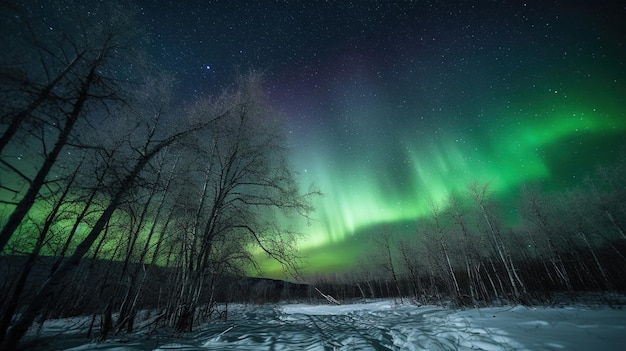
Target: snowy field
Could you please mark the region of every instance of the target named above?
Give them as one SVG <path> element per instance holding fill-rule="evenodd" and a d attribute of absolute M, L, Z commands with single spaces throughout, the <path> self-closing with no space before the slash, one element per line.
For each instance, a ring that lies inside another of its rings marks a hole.
<path fill-rule="evenodd" d="M 96 344 L 83 337 L 90 321 L 78 318 L 46 322 L 38 332 L 43 342 L 32 346 L 32 350 L 95 350 L 118 351 L 149 350 L 319 350 L 520 350 L 626 350 L 626 310 L 587 307 L 533 308 L 517 306 L 477 309 L 453 310 L 432 306 L 399 305 L 390 300 L 336 306 L 292 304 L 253 306 L 235 305 L 229 307 L 229 321 L 200 326 L 192 334 L 180 335 L 138 324 L 138 330 L 135 334 Z"/>

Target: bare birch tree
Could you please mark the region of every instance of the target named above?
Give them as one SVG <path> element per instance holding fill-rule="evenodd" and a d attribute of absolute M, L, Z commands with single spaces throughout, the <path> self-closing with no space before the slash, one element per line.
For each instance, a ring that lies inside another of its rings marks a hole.
<path fill-rule="evenodd" d="M 2 251 L 32 206 L 47 180 L 61 153 L 75 137 L 75 126 L 96 108 L 100 108 L 120 99 L 118 79 L 114 75 L 112 65 L 116 65 L 123 55 L 129 55 L 128 46 L 129 34 L 134 32 L 131 28 L 129 19 L 121 9 L 112 9 L 107 12 L 108 21 L 104 22 L 94 19 L 75 33 L 59 28 L 62 33 L 51 43 L 43 43 L 32 24 L 36 19 L 24 20 L 22 31 L 12 34 L 32 37 L 35 55 L 41 66 L 36 69 L 29 65 L 24 68 L 42 71 L 40 80 L 27 79 L 21 88 L 30 91 L 24 95 L 34 94 L 34 98 L 26 102 L 26 106 L 17 106 L 6 113 L 3 119 L 7 121 L 1 138 L 0 149 L 10 146 L 9 142 L 19 135 L 22 140 L 14 146 L 19 150 L 21 145 L 32 145 L 29 135 L 33 122 L 44 136 L 38 138 L 42 141 L 41 161 L 32 175 L 20 170 L 20 166 L 13 164 L 13 159 L 3 154 L 0 158 L 0 165 L 26 183 L 25 192 L 15 190 L 19 199 L 0 232 L 0 252 Z M 14 103 L 23 103 L 22 98 Z M 0 184 L 4 188 L 12 188 Z"/>

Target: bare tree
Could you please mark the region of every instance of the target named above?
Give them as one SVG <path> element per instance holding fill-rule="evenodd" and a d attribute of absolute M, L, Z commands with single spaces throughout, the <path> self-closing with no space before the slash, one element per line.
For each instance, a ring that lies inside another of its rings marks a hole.
<path fill-rule="evenodd" d="M 420 255 L 415 238 L 406 239 L 398 241 L 398 250 L 401 256 L 404 267 L 408 274 L 408 278 L 410 282 L 414 298 L 421 300 L 426 294 L 420 273 Z M 363 298 L 366 295 L 362 292 Z"/>
<path fill-rule="evenodd" d="M 20 317 L 11 328 L 1 346 L 6 349 L 13 349 L 32 323 L 36 315 L 40 312 L 46 301 L 55 291 L 69 272 L 77 266 L 81 259 L 90 249 L 116 211 L 137 186 L 136 182 L 142 178 L 142 173 L 146 167 L 160 152 L 176 143 L 182 139 L 207 128 L 228 114 L 228 109 L 219 115 L 208 115 L 201 118 L 189 118 L 186 123 L 179 121 L 176 128 L 164 128 L 162 119 L 160 115 L 143 118 L 147 125 L 139 124 L 127 131 L 128 135 L 133 135 L 135 144 L 130 144 L 132 158 L 123 163 L 132 166 L 122 168 L 121 172 L 123 176 L 118 183 L 111 187 L 112 193 L 108 202 L 89 232 L 78 245 L 74 251 L 44 283 Z M 132 112 L 136 119 L 142 116 Z M 141 134 L 145 140 L 139 142 Z"/>
<path fill-rule="evenodd" d="M 182 163 L 199 166 L 188 173 L 197 175 L 191 181 L 194 186 L 189 189 L 197 203 L 189 205 L 192 210 L 187 222 L 187 239 L 183 241 L 188 246 L 187 271 L 179 295 L 181 299 L 176 309 L 178 315 L 176 327 L 182 330 L 189 330 L 193 324 L 193 317 L 199 304 L 205 277 L 214 273 L 216 268 L 228 266 L 228 261 L 233 259 L 251 262 L 246 246 L 253 245 L 294 272 L 294 232 L 280 225 L 282 217 L 297 215 L 307 217 L 311 208 L 308 199 L 317 192 L 301 193 L 287 164 L 284 131 L 279 117 L 265 105 L 259 74 L 253 73 L 241 78 L 236 87 L 216 100 L 199 105 L 192 113 L 201 116 L 208 113 L 212 115 L 232 106 L 222 120 L 204 134 L 197 134 L 198 140 L 189 140 L 189 144 L 196 152 L 187 154 L 196 158 Z"/>
<path fill-rule="evenodd" d="M 469 184 L 469 194 L 478 208 L 487 227 L 494 247 L 498 256 L 506 270 L 510 285 L 513 291 L 514 297 L 516 300 L 520 298 L 522 292 L 525 292 L 525 286 L 518 274 L 517 270 L 509 253 L 500 228 L 494 215 L 493 211 L 489 210 L 488 205 L 489 197 L 490 193 L 487 185 L 480 185 L 476 183 Z"/>
<path fill-rule="evenodd" d="M 457 299 L 461 297 L 461 293 L 459 285 L 450 255 L 450 251 L 447 244 L 446 230 L 442 221 L 441 213 L 437 206 L 433 203 L 431 204 L 432 236 L 436 242 L 445 258 L 445 264 L 449 275 L 453 285 L 452 293 L 453 297 Z M 465 261 L 468 268 L 468 274 L 469 272 L 469 262 L 466 257 Z"/>
<path fill-rule="evenodd" d="M 107 75 L 113 70 L 110 66 L 114 64 L 126 50 L 128 34 L 132 33 L 129 20 L 120 9 L 108 13 L 111 26 L 103 26 L 96 20 L 88 27 L 72 36 L 66 32 L 59 38 L 60 42 L 45 46 L 35 39 L 36 50 L 39 54 L 41 64 L 49 82 L 42 88 L 38 90 L 34 99 L 28 106 L 15 113 L 9 113 L 8 124 L 3 134 L 1 147 L 4 148 L 24 124 L 25 120 L 36 118 L 41 125 L 40 131 L 53 134 L 40 138 L 43 144 L 41 154 L 43 159 L 36 172 L 32 177 L 21 171 L 5 157 L 0 158 L 0 164 L 27 182 L 27 189 L 16 204 L 0 233 L 0 253 L 35 202 L 60 154 L 72 139 L 76 124 L 98 104 L 106 104 L 119 99 L 117 78 Z M 29 22 L 25 22 L 26 32 L 33 32 Z M 37 83 L 32 82 L 23 89 L 28 89 Z M 54 144 L 49 150 L 47 145 L 52 139 Z M 57 62 L 63 62 L 62 66 L 59 70 Z M 24 137 L 28 137 L 27 129 Z"/>
<path fill-rule="evenodd" d="M 555 275 L 569 292 L 573 289 L 568 271 L 561 254 L 561 249 L 557 233 L 562 232 L 564 228 L 558 226 L 556 219 L 552 218 L 548 208 L 550 207 L 554 208 L 556 204 L 551 204 L 547 198 L 541 194 L 537 187 L 526 186 L 522 190 L 520 202 L 519 211 L 526 225 L 531 247 L 536 253 L 545 266 L 547 275 L 550 280 L 554 281 L 551 271 L 553 269 Z M 551 269 L 548 268 L 546 261 L 550 263 Z"/>
<path fill-rule="evenodd" d="M 481 236 L 471 229 L 471 222 L 468 218 L 469 209 L 463 198 L 457 195 L 451 195 L 447 202 L 447 207 L 444 213 L 452 222 L 451 227 L 454 228 L 450 230 L 458 236 L 454 248 L 456 248 L 457 255 L 462 256 L 465 272 L 467 276 L 467 290 L 465 290 L 465 296 L 469 296 L 475 306 L 480 298 L 481 293 L 486 300 L 488 294 L 481 277 L 481 270 L 484 270 L 491 285 L 495 295 L 497 295 L 495 285 L 489 272 L 484 269 L 483 258 L 481 255 Z"/>
<path fill-rule="evenodd" d="M 386 273 L 390 274 L 397 292 L 397 296 L 402 303 L 403 298 L 396 266 L 394 263 L 394 254 L 391 249 L 396 247 L 392 241 L 391 234 L 390 230 L 384 230 L 373 238 L 376 247 L 379 251 L 380 257 L 380 261 L 379 263 L 381 267 Z"/>
<path fill-rule="evenodd" d="M 20 300 L 28 278 L 38 256 L 45 243 L 49 239 L 51 228 L 55 222 L 61 220 L 61 212 L 63 212 L 63 206 L 66 205 L 66 201 L 77 175 L 81 167 L 77 167 L 75 171 L 71 176 L 60 195 L 54 202 L 52 209 L 45 219 L 43 224 L 39 229 L 39 234 L 34 246 L 22 268 L 17 281 L 13 286 L 10 298 L 5 303 L 2 309 L 2 316 L 0 319 L 0 342 L 4 338 L 6 331 L 12 320 L 19 305 Z M 33 225 L 37 226 L 37 222 Z"/>
<path fill-rule="evenodd" d="M 593 228 L 597 225 L 597 219 L 592 219 L 583 214 L 578 204 L 585 204 L 587 199 L 585 192 L 581 189 L 575 189 L 569 191 L 561 198 L 563 209 L 570 219 L 569 223 L 568 230 L 582 241 L 584 247 L 588 250 L 592 257 L 594 263 L 601 277 L 601 284 L 603 289 L 609 290 L 613 289 L 612 279 L 610 278 L 604 263 L 601 260 L 597 252 L 597 246 L 599 245 L 592 234 L 597 229 Z M 587 206 L 583 206 L 587 213 L 592 209 Z"/>

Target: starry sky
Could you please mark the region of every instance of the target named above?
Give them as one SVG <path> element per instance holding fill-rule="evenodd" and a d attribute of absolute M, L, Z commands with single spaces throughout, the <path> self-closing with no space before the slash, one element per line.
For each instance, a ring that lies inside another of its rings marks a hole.
<path fill-rule="evenodd" d="M 177 95 L 183 100 L 218 92 L 239 71 L 258 68 L 267 74 L 266 88 L 272 102 L 287 118 L 291 161 L 304 190 L 313 182 L 325 195 L 315 201 L 314 222 L 299 229 L 307 235 L 299 244 L 307 257 L 305 272 L 329 272 L 349 268 L 357 264 L 359 254 L 368 249 L 364 235 L 382 226 L 408 232 L 417 218 L 428 214 L 430 202 L 443 204 L 449 195 L 462 193 L 470 181 L 489 182 L 495 196 L 506 202 L 523 182 L 539 182 L 554 190 L 573 185 L 598 162 L 612 162 L 626 143 L 626 5 L 618 1 L 510 1 L 504 0 L 391 2 L 381 1 L 170 1 L 139 0 L 140 20 L 146 27 L 146 46 L 161 68 L 175 72 L 179 82 Z M 281 270 L 268 262 L 267 274 Z"/>

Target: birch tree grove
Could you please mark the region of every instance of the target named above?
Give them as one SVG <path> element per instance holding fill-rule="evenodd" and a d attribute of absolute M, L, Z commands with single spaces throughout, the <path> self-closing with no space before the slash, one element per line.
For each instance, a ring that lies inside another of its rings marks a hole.
<path fill-rule="evenodd" d="M 35 174 L 31 176 L 21 171 L 5 158 L 0 159 L 1 164 L 8 170 L 19 175 L 28 183 L 27 189 L 16 204 L 7 221 L 0 232 L 0 251 L 2 251 L 13 234 L 35 202 L 60 154 L 71 140 L 76 126 L 86 114 L 91 105 L 97 103 L 106 105 L 120 98 L 116 92 L 118 86 L 115 82 L 115 78 L 107 75 L 112 64 L 125 49 L 125 34 L 128 30 L 128 19 L 123 16 L 121 12 L 110 13 L 114 17 L 111 28 L 92 28 L 86 29 L 83 37 L 62 35 L 55 39 L 53 43 L 40 43 L 41 40 L 31 27 L 31 23 L 26 19 L 23 24 L 34 37 L 34 55 L 38 55 L 44 72 L 43 82 L 29 81 L 20 88 L 30 92 L 24 95 L 34 94 L 34 98 L 26 102 L 26 106 L 8 109 L 3 119 L 7 124 L 0 139 L 0 153 L 13 140 L 27 133 L 40 129 L 40 133 L 48 135 L 41 138 L 44 148 L 41 154 L 42 159 Z M 20 126 L 26 126 L 25 131 L 20 130 Z M 53 147 L 46 147 L 49 142 Z M 16 99 L 16 104 L 22 102 Z M 104 31 L 95 32 L 99 29 Z"/>
<path fill-rule="evenodd" d="M 404 289 L 385 294 L 381 292 L 376 296 L 413 296 L 421 303 L 443 302 L 458 306 L 472 305 L 477 306 L 503 300 L 521 303 L 549 303 L 553 297 L 563 293 L 620 291 L 626 287 L 626 242 L 623 237 L 622 222 L 626 209 L 620 199 L 624 198 L 623 178 L 625 154 L 611 166 L 601 166 L 588 174 L 584 183 L 572 189 L 548 192 L 533 184 L 523 186 L 515 204 L 506 204 L 497 200 L 486 184 L 470 183 L 464 193 L 454 194 L 438 206 L 431 204 L 431 214 L 417 219 L 415 233 L 395 242 L 389 240 L 389 229 L 372 230 L 378 243 L 368 255 L 376 252 L 386 260 L 370 260 L 365 263 L 368 274 L 383 276 L 383 283 Z M 353 274 L 353 282 L 345 281 L 340 284 L 352 284 L 359 289 L 367 282 L 358 271 Z M 514 227 L 502 215 L 503 208 L 517 209 Z M 397 251 L 401 261 L 401 270 L 394 270 L 390 252 Z"/>
<path fill-rule="evenodd" d="M 0 349 L 12 351 L 38 316 L 45 319 L 46 311 L 59 300 L 60 289 L 68 284 L 68 279 L 78 279 L 104 298 L 97 308 L 103 321 L 99 337 L 104 339 L 112 328 L 131 330 L 139 304 L 147 293 L 144 280 L 156 265 L 168 266 L 174 280 L 164 288 L 160 299 L 164 301 L 163 320 L 181 331 L 190 330 L 199 319 L 210 316 L 223 274 L 242 274 L 255 265 L 255 254 L 270 255 L 294 275 L 295 241 L 298 234 L 286 224 L 291 216 L 306 218 L 312 209 L 309 199 L 319 193 L 315 190 L 302 194 L 289 168 L 282 118 L 265 102 L 262 75 L 252 72 L 240 76 L 218 96 L 192 100 L 185 106 L 173 106 L 174 79 L 157 73 L 125 47 L 136 32 L 121 8 L 103 5 L 107 9 L 82 23 L 84 31 L 64 31 L 60 26 L 54 42 L 36 40 L 41 33 L 30 10 L 19 6 L 9 9 L 24 16 L 13 27 L 34 39 L 18 46 L 39 59 L 33 73 L 25 70 L 26 79 L 15 72 L 3 71 L 2 93 L 15 98 L 3 100 L 0 162 L 2 199 L 10 212 L 0 231 L 0 250 L 7 256 L 25 252 L 30 258 L 24 262 L 19 278 L 2 283 L 9 289 L 1 293 L 10 303 L 2 305 L 0 325 Z M 23 289 L 34 261 L 44 252 L 57 255 L 44 282 L 26 296 Z M 71 277 L 84 257 L 108 263 L 102 283 L 94 284 L 86 277 Z M 118 260 L 123 265 L 118 275 L 114 274 Z M 118 312 L 118 319 L 113 323 L 111 314 Z M 16 162 L 27 156 L 30 163 Z M 34 71 L 45 72 L 40 77 Z"/>
<path fill-rule="evenodd" d="M 213 127 L 198 135 L 191 145 L 195 148 L 200 147 L 195 153 L 187 153 L 184 163 L 188 164 L 187 172 L 190 176 L 188 191 L 193 202 L 188 203 L 190 216 L 183 230 L 188 251 L 192 253 L 186 260 L 180 294 L 182 298 L 173 319 L 178 330 L 188 330 L 199 302 L 205 281 L 231 267 L 234 261 L 253 261 L 245 247 L 252 244 L 289 268 L 293 252 L 289 252 L 292 233 L 277 222 L 281 215 L 295 213 L 306 217 L 311 208 L 306 199 L 314 193 L 301 195 L 287 166 L 286 152 L 280 119 L 273 115 L 263 101 L 259 75 L 254 74 L 239 82 L 238 89 L 214 102 L 212 108 L 220 109 L 224 106 L 234 106 Z M 203 105 L 191 112 L 198 115 L 223 113 L 207 110 Z"/>

